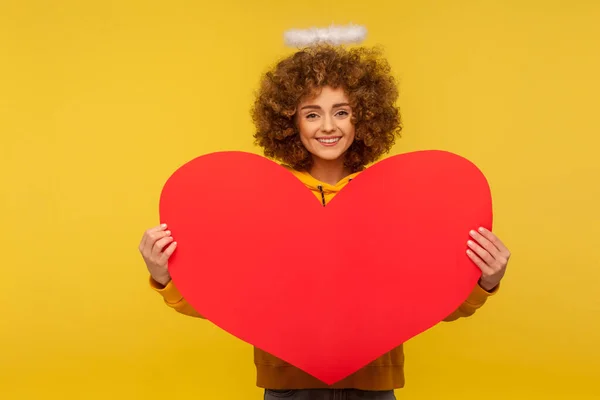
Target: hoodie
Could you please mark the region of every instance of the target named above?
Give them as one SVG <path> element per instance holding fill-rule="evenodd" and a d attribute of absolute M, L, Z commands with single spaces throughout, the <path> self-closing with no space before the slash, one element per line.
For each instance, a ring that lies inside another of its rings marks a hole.
<path fill-rule="evenodd" d="M 344 379 L 332 385 L 327 385 L 305 372 L 258 348 L 254 348 L 254 362 L 257 372 L 257 386 L 262 388 L 278 390 L 305 389 L 353 389 L 377 391 L 398 389 L 404 387 L 405 382 L 404 369 L 404 355 L 403 344 L 388 353 L 380 357 L 358 371 Z M 334 186 L 320 181 L 311 176 L 308 172 L 294 170 L 286 167 L 297 178 L 325 205 L 359 174 L 357 173 L 345 177 Z M 150 277 L 150 286 L 164 298 L 165 304 L 181 314 L 199 318 L 203 318 L 182 296 L 172 281 L 165 286 L 160 285 Z M 479 286 L 476 286 L 466 301 L 453 313 L 444 320 L 451 321 L 473 315 L 477 309 L 484 305 L 488 297 L 496 293 L 497 288 L 492 292 L 488 292 Z"/>

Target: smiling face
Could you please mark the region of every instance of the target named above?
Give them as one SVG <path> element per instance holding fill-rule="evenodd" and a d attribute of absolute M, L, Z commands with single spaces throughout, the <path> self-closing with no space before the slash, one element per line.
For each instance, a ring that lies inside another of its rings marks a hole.
<path fill-rule="evenodd" d="M 306 149 L 311 153 L 314 163 L 339 161 L 342 165 L 344 161 L 344 155 L 355 139 L 355 128 L 352 122 L 352 111 L 348 98 L 343 89 L 339 88 L 336 89 L 326 86 L 315 96 L 304 100 L 297 106 L 296 121 L 299 131 L 301 140 Z"/>

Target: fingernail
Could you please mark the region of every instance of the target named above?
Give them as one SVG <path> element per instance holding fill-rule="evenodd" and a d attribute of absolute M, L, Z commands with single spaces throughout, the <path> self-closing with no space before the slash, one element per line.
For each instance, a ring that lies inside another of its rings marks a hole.
<path fill-rule="evenodd" d="M 171 235 L 171 231 L 169 230 L 168 229 L 165 233 L 168 235 Z"/>
<path fill-rule="evenodd" d="M 162 225 L 161 223 L 161 227 L 163 228 L 166 228 L 167 226 L 167 225 L 163 223 Z"/>
<path fill-rule="evenodd" d="M 484 232 L 484 228 L 482 227 L 481 227 L 478 229 L 480 230 L 478 231 L 483 233 Z"/>
<path fill-rule="evenodd" d="M 468 242 L 468 246 L 469 244 L 470 246 L 474 244 L 473 241 L 469 240 Z"/>
<path fill-rule="evenodd" d="M 476 234 L 477 233 L 473 230 L 470 231 L 471 236 L 475 236 Z"/>

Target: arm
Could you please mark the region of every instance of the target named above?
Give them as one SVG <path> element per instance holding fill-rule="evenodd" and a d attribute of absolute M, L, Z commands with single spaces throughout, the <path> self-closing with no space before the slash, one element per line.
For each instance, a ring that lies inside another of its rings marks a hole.
<path fill-rule="evenodd" d="M 468 317 L 474 314 L 477 310 L 483 306 L 489 297 L 497 293 L 501 281 L 505 273 L 508 261 L 511 255 L 509 251 L 499 238 L 490 231 L 484 228 L 479 228 L 478 231 L 471 231 L 470 234 L 473 240 L 469 240 L 467 253 L 469 257 L 482 272 L 480 280 L 467 299 L 457 310 L 443 320 L 446 321 L 452 321 L 464 317 Z"/>
<path fill-rule="evenodd" d="M 165 304 L 180 313 L 185 315 L 204 319 L 183 297 L 179 291 L 175 286 L 172 280 L 163 286 L 151 277 L 149 279 L 151 288 L 162 295 Z"/>
<path fill-rule="evenodd" d="M 176 311 L 182 314 L 199 318 L 203 318 L 183 297 L 172 281 L 168 269 L 168 261 L 170 257 L 174 252 L 177 246 L 166 224 L 162 224 L 146 231 L 140 243 L 139 248 L 149 273 L 150 273 L 149 281 L 151 288 L 160 294 L 167 305 Z"/>
<path fill-rule="evenodd" d="M 489 297 L 497 293 L 499 286 L 497 286 L 490 292 L 486 291 L 478 284 L 473 290 L 465 302 L 462 303 L 457 310 L 456 310 L 450 315 L 444 319 L 445 322 L 449 322 L 462 318 L 468 317 L 474 314 L 477 310 L 483 306 Z"/>

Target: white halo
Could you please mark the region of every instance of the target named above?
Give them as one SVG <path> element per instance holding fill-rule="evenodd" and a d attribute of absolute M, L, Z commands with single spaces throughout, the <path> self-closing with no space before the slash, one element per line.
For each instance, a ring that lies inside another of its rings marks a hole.
<path fill-rule="evenodd" d="M 332 25 L 327 28 L 293 29 L 284 32 L 284 38 L 286 46 L 300 47 L 314 45 L 320 43 L 327 43 L 335 45 L 354 43 L 360 43 L 365 39 L 367 31 L 363 26 L 350 24 L 346 26 L 340 26 Z"/>

